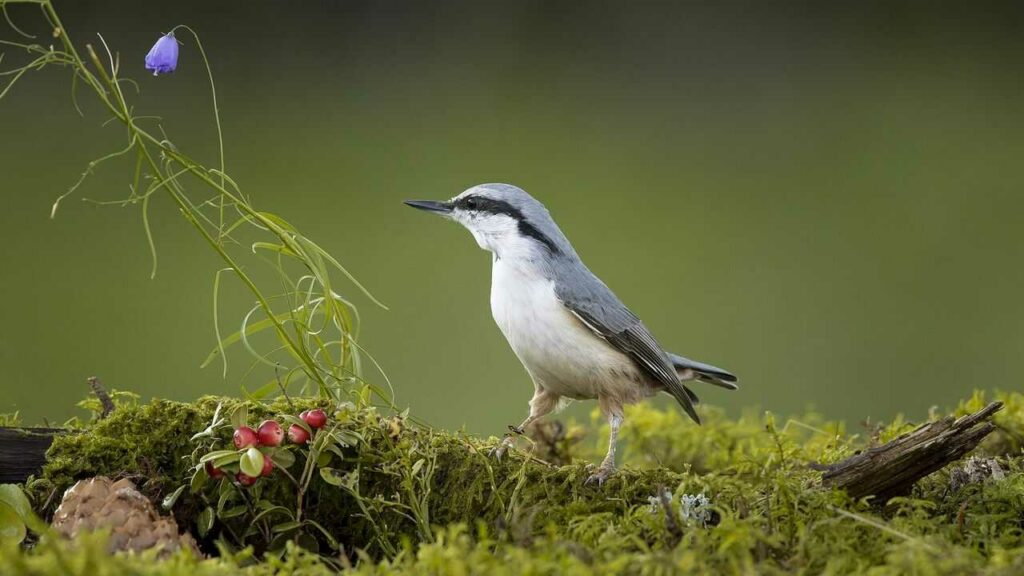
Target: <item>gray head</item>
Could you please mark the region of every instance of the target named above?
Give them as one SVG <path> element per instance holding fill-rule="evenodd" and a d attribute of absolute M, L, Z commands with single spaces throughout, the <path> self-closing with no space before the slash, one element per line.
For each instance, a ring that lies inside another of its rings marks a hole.
<path fill-rule="evenodd" d="M 531 260 L 561 258 L 576 259 L 574 250 L 542 204 L 522 189 L 508 184 L 493 183 L 473 186 L 447 202 L 425 201 L 405 201 L 407 205 L 420 209 L 437 213 L 461 224 L 471 232 L 481 248 L 492 252 L 499 258 L 523 258 Z"/>

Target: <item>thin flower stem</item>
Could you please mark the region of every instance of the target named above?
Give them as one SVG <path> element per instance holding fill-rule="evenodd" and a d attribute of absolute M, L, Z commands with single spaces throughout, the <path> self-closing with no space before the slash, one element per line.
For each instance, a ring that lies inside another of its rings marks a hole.
<path fill-rule="evenodd" d="M 179 24 L 172 29 L 171 33 L 180 28 L 187 30 L 193 37 L 205 66 L 210 86 L 219 150 L 220 167 L 219 169 L 221 184 L 223 188 L 225 184 L 225 174 L 226 170 L 223 137 L 215 84 L 210 64 L 199 37 L 197 33 L 187 25 Z M 224 224 L 224 212 L 225 206 L 224 197 L 220 195 L 219 215 L 220 213 L 220 228 L 222 231 Z"/>

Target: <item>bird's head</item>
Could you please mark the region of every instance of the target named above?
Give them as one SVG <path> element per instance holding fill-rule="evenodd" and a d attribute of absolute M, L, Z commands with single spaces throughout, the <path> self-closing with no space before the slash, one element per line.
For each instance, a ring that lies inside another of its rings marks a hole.
<path fill-rule="evenodd" d="M 450 200 L 445 202 L 412 200 L 404 202 L 409 206 L 441 215 L 460 223 L 471 232 L 481 248 L 492 252 L 499 258 L 520 258 L 533 259 L 545 253 L 550 256 L 573 254 L 572 248 L 550 216 L 547 210 L 542 204 L 520 188 L 506 184 L 482 184 L 468 189 Z"/>

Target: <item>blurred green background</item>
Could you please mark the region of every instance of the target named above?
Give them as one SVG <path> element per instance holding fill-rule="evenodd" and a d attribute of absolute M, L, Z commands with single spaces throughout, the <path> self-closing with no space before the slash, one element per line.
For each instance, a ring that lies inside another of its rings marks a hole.
<path fill-rule="evenodd" d="M 740 393 L 698 388 L 705 401 L 735 410 L 752 405 L 787 414 L 812 405 L 831 418 L 921 417 L 931 405 L 949 406 L 975 388 L 1020 388 L 1024 327 L 1024 217 L 1024 95 L 1021 72 L 1024 20 L 1022 4 L 799 3 L 467 3 L 103 2 L 58 2 L 68 29 L 81 45 L 101 34 L 121 56 L 125 72 L 139 80 L 138 114 L 157 114 L 177 145 L 214 166 L 217 146 L 204 73 L 194 46 L 186 38 L 177 74 L 155 78 L 142 70 L 142 58 L 161 32 L 183 22 L 200 32 L 218 82 L 229 171 L 260 207 L 281 214 L 334 254 L 391 309 L 384 311 L 349 289 L 364 318 L 362 341 L 390 374 L 399 404 L 436 426 L 497 434 L 524 416 L 533 387 L 489 316 L 490 259 L 461 228 L 404 207 L 403 198 L 445 199 L 478 182 L 514 182 L 544 201 L 582 256 L 672 351 L 729 368 L 742 377 Z M 240 349 L 231 354 L 229 376 L 198 366 L 213 345 L 212 276 L 221 265 L 165 197 L 156 201 L 151 214 L 161 262 L 152 281 L 139 208 L 99 207 L 79 200 L 127 197 L 131 162 L 102 166 L 51 222 L 49 207 L 91 160 L 123 144 L 123 133 L 82 93 L 84 118 L 74 112 L 66 70 L 28 74 L 0 104 L 0 231 L 2 411 L 20 410 L 29 422 L 66 419 L 86 392 L 85 377 L 99 375 L 107 386 L 186 401 L 204 393 L 237 394 L 249 360 Z M 228 282 L 221 322 L 234 329 L 253 298 Z M 37 10 L 12 5 L 8 13 L 24 29 L 47 35 Z M 570 407 L 570 415 L 585 418 L 593 403 Z"/>

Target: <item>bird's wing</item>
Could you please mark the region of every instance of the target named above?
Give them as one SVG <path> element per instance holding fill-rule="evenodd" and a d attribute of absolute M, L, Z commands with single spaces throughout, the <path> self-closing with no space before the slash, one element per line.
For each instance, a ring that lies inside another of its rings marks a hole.
<path fill-rule="evenodd" d="M 611 291 L 604 283 L 587 271 L 588 277 L 579 282 L 568 283 L 562 289 L 556 288 L 556 294 L 562 304 L 590 329 L 616 349 L 629 357 L 644 371 L 663 385 L 668 392 L 675 398 L 691 418 L 699 424 L 700 420 L 687 393 L 679 379 L 674 367 L 663 350 L 646 327 Z"/>

